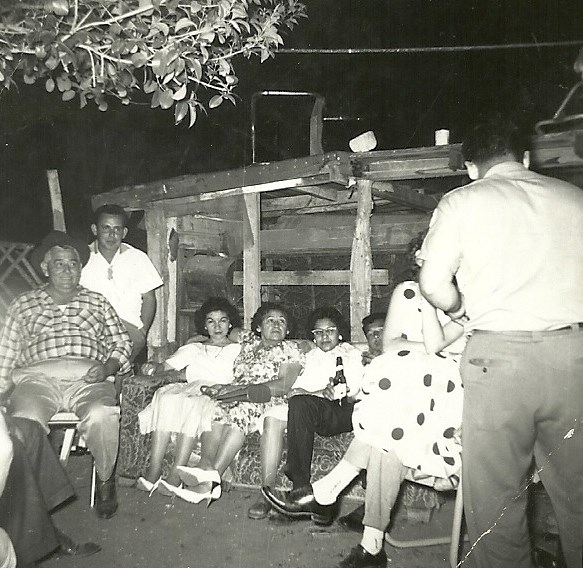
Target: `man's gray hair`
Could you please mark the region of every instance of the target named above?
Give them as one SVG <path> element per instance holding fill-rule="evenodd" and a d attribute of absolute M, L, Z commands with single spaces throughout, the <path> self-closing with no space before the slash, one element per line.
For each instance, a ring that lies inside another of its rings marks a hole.
<path fill-rule="evenodd" d="M 80 265 L 81 263 L 81 259 L 78 251 L 75 247 L 67 245 L 55 245 L 48 250 L 45 254 L 40 264 L 41 268 L 44 270 L 52 258 L 53 251 L 56 249 L 63 250 L 70 250 L 74 251 L 76 257 Z"/>

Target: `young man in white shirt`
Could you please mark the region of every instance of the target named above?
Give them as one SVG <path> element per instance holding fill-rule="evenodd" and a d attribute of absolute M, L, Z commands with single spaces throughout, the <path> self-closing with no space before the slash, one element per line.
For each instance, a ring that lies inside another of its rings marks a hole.
<path fill-rule="evenodd" d="M 96 239 L 90 246 L 91 252 L 90 259 L 83 269 L 80 284 L 105 296 L 113 306 L 126 327 L 133 344 L 131 359 L 132 363 L 145 346 L 147 334 L 155 315 L 156 307 L 155 289 L 163 285 L 162 280 L 146 253 L 122 241 L 127 234 L 127 215 L 122 207 L 115 205 L 103 205 L 95 211 L 94 222 L 90 227 Z"/>

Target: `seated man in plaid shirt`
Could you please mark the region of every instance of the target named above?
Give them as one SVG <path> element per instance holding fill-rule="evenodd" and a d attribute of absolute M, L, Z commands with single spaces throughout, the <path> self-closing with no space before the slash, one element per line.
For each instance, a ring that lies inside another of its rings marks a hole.
<path fill-rule="evenodd" d="M 114 471 L 119 441 L 119 409 L 116 404 L 114 383 L 105 379 L 130 368 L 128 361 L 132 347 L 128 334 L 113 308 L 102 295 L 79 286 L 81 271 L 89 256 L 88 245 L 60 231 L 52 231 L 33 252 L 31 260 L 48 278 L 48 284 L 18 296 L 9 307 L 4 327 L 0 333 L 0 404 L 7 402 L 12 415 L 36 420 L 48 430 L 48 421 L 58 410 L 74 411 L 81 420 L 78 428 L 94 458 L 97 473 L 96 512 L 99 517 L 109 518 L 118 510 Z"/>

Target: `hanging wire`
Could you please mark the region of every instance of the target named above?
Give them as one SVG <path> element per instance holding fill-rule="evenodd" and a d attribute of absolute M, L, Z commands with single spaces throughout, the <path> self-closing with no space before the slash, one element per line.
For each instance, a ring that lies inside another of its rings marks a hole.
<path fill-rule="evenodd" d="M 379 48 L 284 48 L 277 50 L 277 54 L 320 54 L 343 55 L 366 54 L 403 54 L 407 53 L 450 52 L 477 51 L 512 49 L 523 49 L 549 47 L 562 47 L 583 44 L 583 40 L 571 40 L 559 42 L 514 43 L 508 44 L 445 46 L 411 47 Z"/>

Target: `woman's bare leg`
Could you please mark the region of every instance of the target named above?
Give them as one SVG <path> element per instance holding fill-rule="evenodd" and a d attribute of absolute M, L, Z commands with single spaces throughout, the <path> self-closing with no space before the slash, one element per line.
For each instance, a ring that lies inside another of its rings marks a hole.
<path fill-rule="evenodd" d="M 283 449 L 283 438 L 286 426 L 286 422 L 273 417 L 265 417 L 263 425 L 263 431 L 260 444 L 261 452 L 262 485 L 267 486 L 274 487 Z"/>
<path fill-rule="evenodd" d="M 167 479 L 168 483 L 176 486 L 180 485 L 181 481 L 176 467 L 186 465 L 191 455 L 196 442 L 196 438 L 181 433 L 177 438 L 176 444 L 175 455 L 173 465 L 170 471 Z"/>
<path fill-rule="evenodd" d="M 213 469 L 217 470 L 220 476 L 224 476 L 223 475 L 243 445 L 246 436 L 240 430 L 226 426 L 223 430 L 223 435 L 213 465 Z"/>
<path fill-rule="evenodd" d="M 152 433 L 152 442 L 150 454 L 150 462 L 146 477 L 147 480 L 153 483 L 157 481 L 161 475 L 163 461 L 170 438 L 171 433 L 166 431 L 159 431 L 157 430 Z"/>

